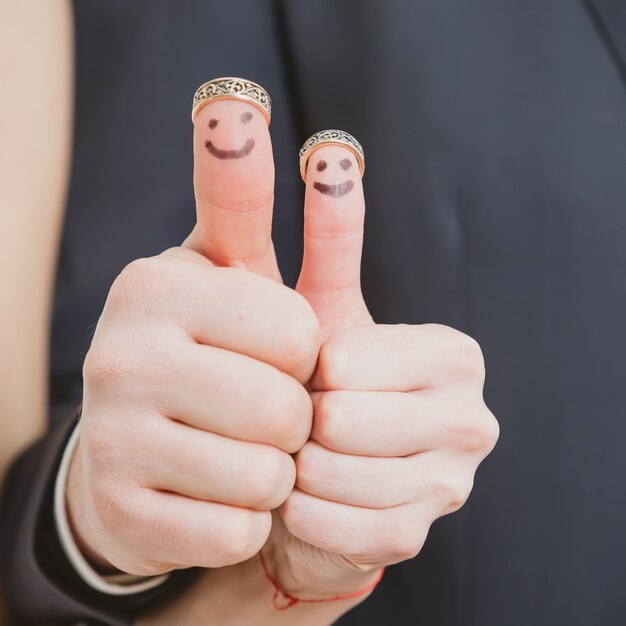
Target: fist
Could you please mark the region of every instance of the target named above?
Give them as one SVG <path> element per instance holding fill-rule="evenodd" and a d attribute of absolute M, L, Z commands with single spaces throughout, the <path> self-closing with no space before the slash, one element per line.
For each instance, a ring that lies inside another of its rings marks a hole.
<path fill-rule="evenodd" d="M 347 567 L 364 572 L 414 557 L 421 549 L 433 520 L 458 510 L 469 496 L 477 466 L 496 444 L 499 426 L 482 399 L 484 368 L 479 345 L 467 336 L 444 326 L 373 325 L 341 330 L 332 335 L 323 346 L 313 384 L 314 421 L 311 439 L 296 456 L 296 488 L 281 509 L 285 527 L 293 536 L 316 548 L 306 559 L 319 559 L 323 551 L 331 569 Z M 303 565 L 312 572 L 312 561 Z"/>
<path fill-rule="evenodd" d="M 303 297 L 281 284 L 270 236 L 273 180 L 271 147 L 265 122 L 256 107 L 241 102 L 221 101 L 207 105 L 199 115 L 195 139 L 197 226 L 183 246 L 130 264 L 113 284 L 84 364 L 84 397 L 78 449 L 73 459 L 68 487 L 68 507 L 71 524 L 80 545 L 95 564 L 135 574 L 153 574 L 190 566 L 217 567 L 245 560 L 259 551 L 270 531 L 272 510 L 284 502 L 293 488 L 296 473 L 292 454 L 303 446 L 311 430 L 312 402 L 303 385 L 311 377 L 319 351 L 320 331 L 316 315 Z M 249 135 L 255 138 L 254 149 L 242 161 L 217 159 L 205 146 L 209 133 L 216 145 L 235 146 Z"/>
<path fill-rule="evenodd" d="M 309 160 L 305 206 L 304 262 L 296 290 L 310 302 L 321 324 L 324 341 L 310 386 L 314 410 L 311 438 L 296 455 L 296 487 L 280 509 L 265 551 L 283 590 L 298 597 L 318 598 L 363 589 L 376 578 L 380 568 L 418 555 L 434 520 L 461 507 L 469 495 L 477 466 L 492 449 L 498 436 L 498 424 L 483 401 L 484 361 L 477 342 L 456 330 L 438 325 L 374 325 L 361 294 L 360 267 L 364 211 L 363 191 L 352 152 L 337 146 L 320 147 Z M 348 193 L 332 196 L 321 192 L 318 182 L 334 162 L 343 164 L 351 182 Z"/>

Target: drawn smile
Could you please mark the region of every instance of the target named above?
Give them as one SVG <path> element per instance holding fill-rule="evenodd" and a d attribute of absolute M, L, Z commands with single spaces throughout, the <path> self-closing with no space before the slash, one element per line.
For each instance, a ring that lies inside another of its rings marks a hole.
<path fill-rule="evenodd" d="M 329 195 L 333 197 L 339 197 L 343 196 L 348 193 L 353 189 L 354 185 L 353 180 L 348 180 L 339 184 L 333 185 L 329 185 L 322 183 L 318 182 L 314 182 L 314 188 L 320 192 L 324 194 Z"/>
<path fill-rule="evenodd" d="M 211 154 L 217 158 L 224 160 L 227 159 L 237 159 L 245 157 L 251 152 L 255 145 L 255 141 L 254 138 L 249 138 L 246 142 L 244 146 L 238 149 L 232 150 L 225 150 L 218 148 L 209 140 L 205 141 L 205 146 Z"/>

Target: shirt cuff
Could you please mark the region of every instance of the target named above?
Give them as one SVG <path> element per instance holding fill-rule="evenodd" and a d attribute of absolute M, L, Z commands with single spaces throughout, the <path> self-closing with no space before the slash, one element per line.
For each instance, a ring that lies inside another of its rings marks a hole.
<path fill-rule="evenodd" d="M 168 578 L 168 574 L 162 575 L 145 577 L 123 573 L 107 575 L 101 575 L 91 566 L 80 551 L 75 541 L 70 528 L 65 501 L 67 481 L 71 459 L 78 442 L 80 421 L 76 426 L 69 440 L 63 455 L 55 483 L 54 494 L 54 514 L 56 526 L 61 546 L 67 558 L 76 572 L 85 583 L 97 591 L 111 595 L 119 596 L 135 594 L 152 589 L 165 582 Z"/>

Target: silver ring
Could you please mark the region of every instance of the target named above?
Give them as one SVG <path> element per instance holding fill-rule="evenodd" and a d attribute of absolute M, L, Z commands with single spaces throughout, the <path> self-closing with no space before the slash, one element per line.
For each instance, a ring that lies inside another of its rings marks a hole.
<path fill-rule="evenodd" d="M 335 129 L 328 129 L 316 133 L 307 139 L 304 143 L 299 152 L 300 173 L 303 181 L 306 183 L 306 172 L 308 160 L 314 151 L 323 146 L 328 145 L 335 145 L 344 147 L 350 150 L 356 157 L 359 167 L 361 177 L 363 176 L 365 168 L 364 151 L 361 145 L 355 137 L 344 131 Z"/>
<path fill-rule="evenodd" d="M 258 84 L 250 80 L 234 77 L 221 77 L 209 81 L 200 86 L 196 91 L 193 98 L 192 111 L 191 117 L 194 124 L 197 116 L 202 107 L 214 100 L 225 99 L 236 99 L 248 102 L 256 106 L 263 114 L 269 126 L 272 106 L 271 99 L 267 91 Z"/>

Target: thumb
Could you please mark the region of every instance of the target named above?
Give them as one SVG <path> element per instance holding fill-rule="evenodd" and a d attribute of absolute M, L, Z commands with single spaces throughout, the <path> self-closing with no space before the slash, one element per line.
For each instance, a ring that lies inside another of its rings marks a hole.
<path fill-rule="evenodd" d="M 308 158 L 304 213 L 304 253 L 301 271 L 296 290 L 307 299 L 317 314 L 325 338 L 342 328 L 373 323 L 362 296 L 360 274 L 365 205 L 359 162 L 352 150 L 338 143 L 324 142 L 303 158 Z M 322 137 L 335 130 L 317 134 Z"/>
<path fill-rule="evenodd" d="M 280 281 L 280 277 L 271 237 L 274 185 L 274 167 L 271 142 L 266 114 L 254 99 L 245 97 L 246 89 L 267 95 L 258 85 L 241 79 L 216 79 L 200 87 L 197 94 L 205 88 L 218 89 L 220 93 L 234 91 L 235 95 L 210 96 L 194 110 L 194 185 L 197 215 L 196 227 L 183 245 L 198 251 L 217 265 L 244 268 Z"/>

